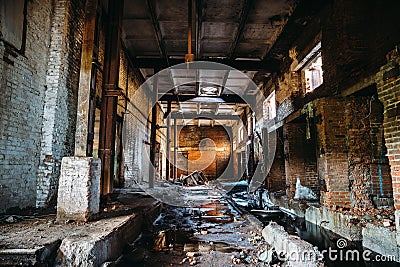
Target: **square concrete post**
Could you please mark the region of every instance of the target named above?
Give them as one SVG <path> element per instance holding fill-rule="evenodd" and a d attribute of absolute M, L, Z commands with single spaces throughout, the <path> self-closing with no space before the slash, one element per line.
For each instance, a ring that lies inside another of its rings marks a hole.
<path fill-rule="evenodd" d="M 101 162 L 99 158 L 83 157 L 64 157 L 62 161 L 61 170 L 61 175 L 59 180 L 59 184 L 57 204 L 57 221 L 67 220 L 86 221 L 90 220 L 93 216 L 99 212 L 100 200 L 100 182 Z"/>

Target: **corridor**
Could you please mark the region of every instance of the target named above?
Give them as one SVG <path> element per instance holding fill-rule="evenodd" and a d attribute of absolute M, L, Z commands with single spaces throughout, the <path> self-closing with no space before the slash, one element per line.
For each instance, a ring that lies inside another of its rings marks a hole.
<path fill-rule="evenodd" d="M 399 1 L 289 0 L 0 0 L 0 266 L 193 266 L 396 266 L 400 259 L 400 26 L 397 20 Z"/>

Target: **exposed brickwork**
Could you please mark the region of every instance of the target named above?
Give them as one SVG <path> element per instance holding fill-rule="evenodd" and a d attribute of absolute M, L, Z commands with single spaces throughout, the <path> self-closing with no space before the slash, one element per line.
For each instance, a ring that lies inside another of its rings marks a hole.
<path fill-rule="evenodd" d="M 299 179 L 302 185 L 310 188 L 319 195 L 319 190 L 316 159 L 315 152 L 315 139 L 306 140 L 306 125 L 303 121 L 298 123 L 288 123 L 284 125 L 283 133 L 284 137 L 285 171 L 286 169 L 286 186 L 288 190 L 288 196 L 293 198 L 295 193 L 297 179 Z"/>
<path fill-rule="evenodd" d="M 36 206 L 42 207 L 47 205 L 56 192 L 62 157 L 73 155 L 75 138 L 77 94 L 79 79 L 84 11 L 84 1 L 58 0 L 54 2 L 51 31 L 51 38 L 49 52 L 49 56 L 44 103 L 40 163 L 37 181 L 37 195 Z"/>
<path fill-rule="evenodd" d="M 265 181 L 265 185 L 268 190 L 272 192 L 284 189 L 286 184 L 285 167 L 284 153 L 283 140 L 283 134 L 282 127 L 276 131 L 277 138 L 276 147 L 276 151 L 270 171 L 267 176 Z"/>
<path fill-rule="evenodd" d="M 231 146 L 229 135 L 223 126 L 206 127 L 204 126 L 200 127 L 194 126 L 184 126 L 179 133 L 179 146 L 180 150 L 189 152 L 188 156 L 189 160 L 189 173 L 195 170 L 200 170 L 209 178 L 219 177 L 223 173 L 227 166 L 230 158 Z M 216 157 L 211 162 L 205 169 L 199 167 L 206 163 L 210 160 L 210 156 L 215 154 Z M 178 178 L 181 174 L 186 176 L 186 169 L 178 169 Z M 201 143 L 202 140 L 207 138 L 212 139 L 204 143 Z M 182 165 L 186 165 L 183 162 Z"/>
<path fill-rule="evenodd" d="M 382 102 L 384 106 L 384 133 L 387 149 L 387 155 L 389 159 L 392 177 L 394 202 L 396 210 L 400 210 L 400 130 L 400 75 L 396 70 L 400 63 L 400 57 L 396 49 L 387 55 L 388 63 L 382 67 L 380 72 L 377 75 L 377 86 L 379 98 Z"/>
<path fill-rule="evenodd" d="M 36 195 L 36 178 L 39 162 L 43 107 L 43 101 L 46 85 L 46 77 L 48 49 L 50 42 L 50 33 L 52 1 L 46 0 L 33 0 L 28 2 L 26 47 L 24 55 L 14 54 L 9 53 L 3 42 L 0 41 L 0 145 L 0 213 L 11 207 L 17 207 L 22 208 L 35 205 Z"/>
<path fill-rule="evenodd" d="M 361 208 L 373 209 L 372 196 L 372 180 L 370 167 L 371 165 L 372 148 L 370 134 L 370 114 L 369 114 L 371 98 L 369 97 L 353 97 L 347 101 L 345 106 L 346 112 L 347 139 L 349 150 L 349 178 L 351 186 L 351 206 Z"/>
<path fill-rule="evenodd" d="M 149 165 L 149 151 L 150 147 L 144 141 L 150 142 L 150 125 L 149 118 L 151 118 L 151 107 L 149 95 L 146 92 L 146 90 L 138 90 L 141 84 L 140 82 L 138 73 L 133 68 L 128 74 L 128 97 L 130 101 L 127 106 L 127 112 L 124 116 L 124 134 L 126 138 L 124 140 L 124 164 L 125 172 L 124 177 L 125 187 L 133 186 L 136 182 L 140 182 L 144 180 L 148 181 Z"/>
<path fill-rule="evenodd" d="M 350 200 L 348 170 L 347 145 L 345 119 L 345 108 L 339 108 L 344 106 L 344 99 L 332 97 L 330 98 L 323 98 L 315 101 L 316 111 L 316 115 L 318 123 L 316 124 L 318 137 L 318 174 L 320 179 L 325 182 L 327 191 L 321 193 L 321 203 L 329 206 L 333 205 L 344 206 L 350 206 Z"/>

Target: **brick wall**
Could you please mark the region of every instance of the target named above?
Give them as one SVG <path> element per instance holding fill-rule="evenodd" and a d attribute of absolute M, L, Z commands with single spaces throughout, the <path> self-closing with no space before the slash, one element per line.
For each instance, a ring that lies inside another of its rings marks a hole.
<path fill-rule="evenodd" d="M 149 145 L 145 144 L 145 141 L 150 142 L 150 123 L 149 118 L 151 118 L 151 102 L 146 90 L 141 89 L 139 90 L 141 83 L 138 72 L 132 68 L 128 74 L 128 97 L 130 101 L 127 105 L 127 111 L 124 117 L 124 153 L 124 164 L 125 172 L 124 177 L 125 187 L 131 187 L 137 182 L 148 181 L 149 171 Z"/>
<path fill-rule="evenodd" d="M 286 184 L 285 167 L 284 152 L 283 141 L 284 143 L 283 134 L 283 129 L 281 128 L 276 131 L 276 149 L 275 156 L 272 163 L 270 171 L 267 176 L 264 182 L 266 188 L 272 192 L 285 189 Z"/>
<path fill-rule="evenodd" d="M 77 95 L 79 84 L 79 76 L 81 57 L 81 51 L 84 16 L 84 1 L 56 0 L 54 3 L 51 28 L 51 33 L 46 80 L 46 89 L 44 97 L 44 110 L 43 114 L 41 148 L 39 169 L 37 179 L 37 195 L 36 206 L 41 207 L 46 206 L 56 194 L 62 156 L 73 156 L 75 135 L 77 104 Z"/>
<path fill-rule="evenodd" d="M 195 170 L 201 170 L 209 178 L 219 177 L 225 170 L 229 162 L 231 151 L 231 144 L 229 135 L 223 126 L 206 127 L 206 126 L 199 127 L 195 126 L 184 126 L 179 133 L 179 145 L 180 151 L 185 151 L 189 152 L 188 156 L 189 162 L 189 173 Z M 215 158 L 204 170 L 201 166 L 207 163 L 214 154 Z M 186 175 L 186 169 L 178 169 L 178 178 L 181 174 Z M 202 148 L 200 148 L 201 140 L 206 139 L 212 139 L 202 144 Z M 184 161 L 179 165 L 185 166 Z"/>
<path fill-rule="evenodd" d="M 41 141 L 43 102 L 46 86 L 46 79 L 48 48 L 50 44 L 50 32 L 52 5 L 52 1 L 46 0 L 42 1 L 34 0 L 27 2 L 27 24 L 26 47 L 24 55 L 12 52 L 0 41 L 0 161 L 0 213 L 11 207 L 17 207 L 22 208 L 35 206 L 36 194 L 36 177 L 38 169 Z"/>
<path fill-rule="evenodd" d="M 400 77 L 399 72 L 400 56 L 397 49 L 387 54 L 387 64 L 383 66 L 377 76 L 377 82 L 378 96 L 384 107 L 384 121 L 383 125 L 384 129 L 384 133 L 387 149 L 387 155 L 389 160 L 391 171 L 393 187 L 393 194 L 396 211 L 400 209 L 400 133 Z"/>
<path fill-rule="evenodd" d="M 346 115 L 347 136 L 349 164 L 349 178 L 351 186 L 351 206 L 361 208 L 361 209 L 366 208 L 368 209 L 373 208 L 372 197 L 372 178 L 371 174 L 372 152 L 372 148 L 370 134 L 371 130 L 370 125 L 370 109 L 371 97 L 366 96 L 364 97 L 351 97 L 347 100 L 345 105 Z"/>
<path fill-rule="evenodd" d="M 286 180 L 286 185 L 289 191 L 288 194 L 289 197 L 294 197 L 297 179 L 300 179 L 301 184 L 312 189 L 315 193 L 319 194 L 318 176 L 317 174 L 316 145 L 314 136 L 309 141 L 306 137 L 306 122 L 293 122 L 285 124 L 283 129 L 284 143 L 285 166 Z"/>
<path fill-rule="evenodd" d="M 326 186 L 326 192 L 321 190 L 321 203 L 327 206 L 335 205 L 342 206 L 350 206 L 350 200 L 348 170 L 347 145 L 345 117 L 344 100 L 339 97 L 317 99 L 314 103 L 316 110 L 317 145 L 318 149 L 317 157 L 318 161 L 318 175 L 321 180 Z"/>

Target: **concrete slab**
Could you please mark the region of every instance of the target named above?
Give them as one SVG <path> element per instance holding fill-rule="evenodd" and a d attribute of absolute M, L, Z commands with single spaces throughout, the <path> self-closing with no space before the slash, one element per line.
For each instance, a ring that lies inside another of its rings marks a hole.
<path fill-rule="evenodd" d="M 362 227 L 358 225 L 351 223 L 353 216 L 332 211 L 324 207 L 319 208 L 310 206 L 305 213 L 305 219 L 310 222 L 314 224 L 318 225 L 339 235 L 342 236 L 351 241 L 362 241 Z"/>
<path fill-rule="evenodd" d="M 363 247 L 367 248 L 382 255 L 387 255 L 385 256 L 391 255 L 395 256 L 395 259 L 400 260 L 400 249 L 397 243 L 397 237 L 398 233 L 397 232 L 385 227 L 374 225 L 369 223 L 363 228 L 362 233 L 363 239 L 362 241 Z"/>
<path fill-rule="evenodd" d="M 287 261 L 288 266 L 293 266 L 300 267 L 305 266 L 309 267 L 316 266 L 314 267 L 320 266 L 321 262 L 318 261 L 319 257 L 319 253 L 318 250 L 314 249 L 313 245 L 303 240 L 296 236 L 290 235 L 285 231 L 283 227 L 274 222 L 272 222 L 262 230 L 262 235 L 266 242 L 274 246 L 275 249 L 278 255 L 284 254 Z"/>
<path fill-rule="evenodd" d="M 24 265 L 45 264 L 49 266 L 99 266 L 107 260 L 115 260 L 117 256 L 121 254 L 123 247 L 137 238 L 142 229 L 157 218 L 161 211 L 162 205 L 156 200 L 140 194 L 131 193 L 124 191 L 113 196 L 113 203 L 121 203 L 115 211 L 101 212 L 99 220 L 86 223 L 82 222 L 59 223 L 55 222 L 55 215 L 44 216 L 37 218 L 31 218 L 15 223 L 1 225 L 0 240 L 0 266 L 9 265 L 10 261 L 14 265 Z M 118 201 L 120 195 L 123 201 Z"/>

